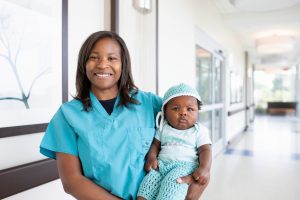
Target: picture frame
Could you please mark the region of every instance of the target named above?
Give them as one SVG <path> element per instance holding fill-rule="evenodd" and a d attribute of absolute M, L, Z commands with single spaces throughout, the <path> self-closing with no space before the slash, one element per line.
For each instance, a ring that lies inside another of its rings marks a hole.
<path fill-rule="evenodd" d="M 3 71 L 1 79 L 3 84 L 0 83 L 0 107 L 1 111 L 0 118 L 0 138 L 15 136 L 40 132 L 44 132 L 49 121 L 59 106 L 59 105 L 68 100 L 68 51 L 67 47 L 68 31 L 67 27 L 68 19 L 68 0 L 59 1 L 61 7 L 57 9 L 51 8 L 55 11 L 47 10 L 47 5 L 56 5 L 50 1 L 43 1 L 43 5 L 35 5 L 33 2 L 30 8 L 26 7 L 21 1 L 15 4 L 4 1 L 0 3 L 0 8 L 4 14 L 0 18 L 1 23 L 6 25 L 1 29 L 0 38 L 0 49 L 2 49 L 0 56 Z M 57 20 L 60 20 L 61 27 L 57 28 Z M 56 14 L 60 16 L 52 17 Z M 57 66 L 61 66 L 58 70 Z"/>
<path fill-rule="evenodd" d="M 0 199 L 5 198 L 18 193 L 46 183 L 54 180 L 59 178 L 55 160 L 49 159 L 43 159 L 38 161 L 32 162 L 17 166 L 6 169 L 0 170 Z M 59 85 L 60 97 L 59 102 L 60 104 L 68 100 L 68 0 L 62 0 L 61 3 L 60 15 L 61 25 L 61 33 L 60 31 L 61 38 L 60 42 L 61 50 L 61 66 L 60 81 Z M 44 132 L 46 128 L 48 123 L 46 122 L 44 123 L 36 123 L 21 125 L 2 127 L 0 125 L 0 138 L 15 136 L 34 133 Z M 43 3 L 47 2 L 52 5 L 53 1 L 51 0 L 46 1 L 42 1 Z M 23 1 L 18 1 L 19 3 Z"/>
<path fill-rule="evenodd" d="M 243 90 L 244 84 L 243 86 L 243 81 L 242 77 L 240 73 L 235 71 L 230 71 L 229 76 L 230 80 L 230 104 L 235 104 L 242 103 L 244 97 L 243 96 Z"/>

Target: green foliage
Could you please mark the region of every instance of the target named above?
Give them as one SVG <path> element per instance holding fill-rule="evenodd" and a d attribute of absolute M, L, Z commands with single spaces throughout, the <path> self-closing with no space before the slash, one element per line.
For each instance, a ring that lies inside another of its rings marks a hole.
<path fill-rule="evenodd" d="M 292 77 L 288 74 L 269 74 L 265 73 L 263 74 L 259 73 L 261 74 L 256 74 L 261 77 L 260 78 L 260 79 L 255 80 L 255 93 L 257 94 L 255 98 L 256 110 L 257 113 L 262 113 L 260 114 L 266 113 L 267 103 L 267 102 L 276 101 L 292 101 L 293 99 L 291 90 L 289 89 L 289 85 L 291 85 Z M 270 80 L 269 82 L 267 81 Z"/>
<path fill-rule="evenodd" d="M 257 105 L 255 109 L 255 113 L 258 114 L 266 114 L 266 110 L 268 110 L 260 105 Z"/>

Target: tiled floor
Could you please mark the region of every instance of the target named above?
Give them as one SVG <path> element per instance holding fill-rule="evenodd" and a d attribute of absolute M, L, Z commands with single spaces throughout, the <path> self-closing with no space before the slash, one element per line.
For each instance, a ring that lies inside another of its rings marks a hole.
<path fill-rule="evenodd" d="M 252 128 L 242 137 L 240 141 L 232 145 L 221 155 L 214 157 L 210 184 L 202 196 L 201 200 L 300 200 L 300 130 L 299 128 L 300 120 L 294 117 L 279 117 L 257 116 Z"/>

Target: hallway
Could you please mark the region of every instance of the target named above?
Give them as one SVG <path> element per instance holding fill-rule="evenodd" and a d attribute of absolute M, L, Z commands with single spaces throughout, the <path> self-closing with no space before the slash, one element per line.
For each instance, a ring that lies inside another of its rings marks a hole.
<path fill-rule="evenodd" d="M 300 200 L 300 194 L 299 188 L 300 184 L 300 140 L 299 119 L 290 116 L 285 117 L 271 116 L 257 116 L 252 128 L 244 134 L 238 142 L 229 146 L 227 150 L 221 155 L 216 156 L 213 161 L 213 165 L 211 173 L 211 180 L 210 184 L 202 196 L 201 200 L 281 200 Z"/>

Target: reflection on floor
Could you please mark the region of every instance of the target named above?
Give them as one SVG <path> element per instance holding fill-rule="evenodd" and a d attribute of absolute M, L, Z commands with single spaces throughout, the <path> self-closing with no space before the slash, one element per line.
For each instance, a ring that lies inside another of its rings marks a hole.
<path fill-rule="evenodd" d="M 210 184 L 202 196 L 201 200 L 300 200 L 300 147 L 300 120 L 294 117 L 284 117 L 256 116 L 253 126 L 242 138 L 238 143 L 232 145 L 221 155 L 214 157 Z"/>

